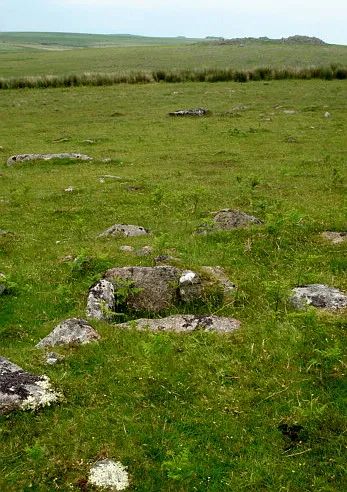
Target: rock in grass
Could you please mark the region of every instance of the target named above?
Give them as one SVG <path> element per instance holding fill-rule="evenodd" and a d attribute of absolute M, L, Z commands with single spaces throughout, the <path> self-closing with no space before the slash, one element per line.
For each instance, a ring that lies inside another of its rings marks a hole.
<path fill-rule="evenodd" d="M 347 241 L 347 232 L 340 232 L 330 231 L 326 231 L 321 234 L 322 237 L 333 244 L 339 244 L 344 242 Z"/>
<path fill-rule="evenodd" d="M 63 360 L 64 360 L 64 356 L 61 355 L 54 352 L 49 352 L 46 356 L 45 360 L 46 364 L 51 365 L 55 365 Z"/>
<path fill-rule="evenodd" d="M 52 332 L 39 342 L 36 346 L 38 348 L 50 346 L 77 344 L 86 344 L 100 339 L 100 336 L 84 319 L 72 318 L 64 321 L 57 325 Z"/>
<path fill-rule="evenodd" d="M 0 357 L 0 415 L 6 414 L 16 410 L 35 410 L 41 407 L 48 406 L 61 400 L 61 395 L 53 390 L 47 376 L 36 376 L 25 371 L 5 358 Z"/>
<path fill-rule="evenodd" d="M 6 288 L 6 276 L 2 273 L 0 273 L 0 295 L 1 295 L 5 292 Z"/>
<path fill-rule="evenodd" d="M 292 289 L 294 290 L 290 300 L 293 306 L 297 309 L 302 309 L 310 305 L 319 308 L 333 309 L 334 310 L 347 307 L 347 296 L 339 290 L 322 284 L 311 284 Z"/>
<path fill-rule="evenodd" d="M 137 236 L 147 235 L 150 232 L 142 226 L 133 225 L 119 224 L 115 224 L 99 235 L 99 237 L 114 236 L 136 237 Z"/>
<path fill-rule="evenodd" d="M 199 117 L 207 115 L 210 112 L 206 109 L 202 108 L 194 108 L 196 109 L 180 110 L 179 110 L 172 112 L 169 113 L 170 116 L 197 116 Z"/>
<path fill-rule="evenodd" d="M 242 211 L 230 209 L 224 209 L 214 213 L 213 221 L 215 228 L 221 230 L 228 230 L 232 229 L 245 227 L 249 225 L 258 225 L 263 223 L 260 219 L 246 213 Z"/>
<path fill-rule="evenodd" d="M 114 311 L 115 305 L 115 290 L 113 285 L 109 280 L 102 279 L 92 286 L 89 292 L 87 303 L 87 316 L 91 318 L 97 318 L 95 319 L 105 320 L 109 319 Z"/>
<path fill-rule="evenodd" d="M 236 285 L 232 282 L 230 280 L 227 276 L 223 268 L 219 266 L 212 267 L 210 266 L 203 266 L 201 270 L 205 272 L 208 274 L 214 279 L 222 285 L 225 296 L 226 295 L 228 295 L 236 290 Z"/>
<path fill-rule="evenodd" d="M 199 330 L 204 331 L 222 333 L 228 333 L 232 332 L 240 327 L 240 321 L 232 318 L 213 316 L 179 315 L 174 315 L 165 318 L 157 319 L 147 319 L 143 318 L 130 322 L 117 325 L 118 327 L 127 328 L 134 326 L 138 329 L 148 329 L 152 331 L 170 331 L 182 333 L 187 333 Z"/>
<path fill-rule="evenodd" d="M 84 160 L 82 161 L 93 160 L 90 156 L 84 154 L 78 153 L 59 153 L 55 154 L 20 154 L 11 156 L 7 161 L 7 166 L 11 166 L 19 162 L 29 161 L 42 160 L 61 159 Z"/>
<path fill-rule="evenodd" d="M 88 316 L 100 319 L 108 319 L 112 317 L 112 311 L 133 313 L 138 312 L 145 312 L 158 313 L 174 307 L 178 307 L 183 303 L 193 303 L 204 304 L 208 300 L 214 302 L 220 302 L 226 292 L 224 281 L 207 271 L 200 274 L 190 270 L 185 270 L 166 265 L 151 267 L 118 267 L 110 269 L 105 273 L 104 278 L 90 289 L 87 306 Z"/>
<path fill-rule="evenodd" d="M 112 460 L 108 459 L 104 459 L 94 464 L 91 469 L 89 475 L 88 483 L 93 486 L 99 487 L 104 490 L 119 491 L 125 490 L 129 485 L 129 479 L 127 469 L 120 462 L 116 462 Z"/>

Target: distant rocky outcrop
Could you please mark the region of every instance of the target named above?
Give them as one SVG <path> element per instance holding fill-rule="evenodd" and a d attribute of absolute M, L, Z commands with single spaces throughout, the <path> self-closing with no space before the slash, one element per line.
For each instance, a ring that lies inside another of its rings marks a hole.
<path fill-rule="evenodd" d="M 225 39 L 226 38 L 212 40 L 210 37 L 210 42 L 223 45 L 228 44 L 243 46 L 249 44 L 259 43 L 286 44 L 294 44 L 317 45 L 326 45 L 327 43 L 320 39 L 316 37 L 307 36 L 303 35 L 293 35 L 293 36 L 278 38 L 270 38 L 265 36 L 256 38 L 254 37 L 248 37 Z"/>
<path fill-rule="evenodd" d="M 207 115 L 210 112 L 206 109 L 202 108 L 195 108 L 197 109 L 177 110 L 168 114 L 171 116 L 176 116 L 180 117 L 185 116 L 197 116 L 199 117 Z"/>
<path fill-rule="evenodd" d="M 61 399 L 61 395 L 53 390 L 47 376 L 39 376 L 31 374 L 25 371 L 5 358 L 0 357 L 0 415 L 6 414 L 16 410 L 33 410 L 56 403 Z"/>
<path fill-rule="evenodd" d="M 20 154 L 11 156 L 7 161 L 7 166 L 11 166 L 17 163 L 27 161 L 46 160 L 44 161 L 55 159 L 67 159 L 87 161 L 92 160 L 92 157 L 84 154 L 76 153 L 58 153 L 56 154 Z"/>

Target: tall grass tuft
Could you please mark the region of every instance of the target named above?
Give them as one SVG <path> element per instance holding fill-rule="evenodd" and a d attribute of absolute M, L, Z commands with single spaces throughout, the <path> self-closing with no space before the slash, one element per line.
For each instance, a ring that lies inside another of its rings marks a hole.
<path fill-rule="evenodd" d="M 274 68 L 268 67 L 259 67 L 248 70 L 235 70 L 231 68 L 217 68 L 170 70 L 157 70 L 150 72 L 143 71 L 133 72 L 105 73 L 94 73 L 90 72 L 60 76 L 46 75 L 46 76 L 10 78 L 0 78 L 0 89 L 45 88 L 88 86 L 105 86 L 119 84 L 141 84 L 159 82 L 171 83 L 190 82 L 224 82 L 231 81 L 243 83 L 250 81 L 297 79 L 305 80 L 314 79 L 330 80 L 347 78 L 347 67 L 332 65 L 330 66 L 315 66 L 303 68 L 291 67 Z"/>

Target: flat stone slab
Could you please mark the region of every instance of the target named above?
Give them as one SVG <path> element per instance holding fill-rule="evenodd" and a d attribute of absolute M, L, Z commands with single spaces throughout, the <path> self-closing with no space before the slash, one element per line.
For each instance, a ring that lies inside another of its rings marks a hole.
<path fill-rule="evenodd" d="M 38 348 L 50 346 L 78 344 L 86 344 L 100 339 L 100 336 L 84 319 L 72 318 L 64 321 L 57 325 L 52 332 L 39 342 L 36 346 Z"/>
<path fill-rule="evenodd" d="M 172 116 L 197 116 L 199 117 L 207 115 L 210 112 L 206 109 L 202 108 L 194 108 L 196 109 L 178 110 L 173 112 L 169 112 L 169 115 Z"/>
<path fill-rule="evenodd" d="M 80 160 L 87 161 L 92 160 L 92 157 L 84 154 L 78 153 L 58 153 L 54 154 L 20 154 L 11 156 L 7 161 L 7 166 L 11 166 L 19 162 L 30 161 L 41 160 L 64 159 Z"/>
<path fill-rule="evenodd" d="M 129 485 L 129 479 L 128 475 L 127 468 L 119 462 L 114 461 L 109 459 L 104 459 L 94 464 L 91 469 L 89 474 L 88 483 L 93 486 L 98 487 L 104 490 L 117 491 L 121 491 L 126 489 Z"/>
<path fill-rule="evenodd" d="M 175 315 L 164 318 L 158 319 L 149 319 L 143 318 L 126 323 L 118 324 L 117 327 L 126 328 L 135 326 L 137 329 L 141 330 L 148 329 L 152 331 L 170 331 L 182 333 L 187 333 L 199 330 L 208 332 L 229 333 L 234 331 L 239 328 L 241 324 L 238 320 L 231 318 L 214 316 L 178 315 Z"/>
<path fill-rule="evenodd" d="M 104 274 L 104 278 L 91 287 L 88 297 L 87 308 L 87 316 L 101 319 L 112 319 L 112 312 L 144 313 L 145 312 L 158 313 L 173 307 L 178 307 L 183 303 L 192 303 L 196 302 L 203 303 L 208 299 L 215 298 L 223 298 L 224 294 L 229 293 L 233 284 L 226 285 L 227 278 L 217 277 L 215 273 L 204 271 L 200 274 L 189 270 L 185 270 L 169 265 L 160 265 L 153 267 L 118 267 L 110 269 Z"/>
<path fill-rule="evenodd" d="M 294 307 L 298 309 L 302 309 L 310 305 L 319 308 L 333 309 L 334 310 L 347 307 L 347 296 L 338 289 L 327 286 L 323 284 L 311 284 L 292 289 L 294 290 L 290 300 Z"/>
<path fill-rule="evenodd" d="M 133 225 L 119 224 L 115 224 L 107 229 L 99 235 L 99 237 L 114 236 L 136 237 L 137 236 L 147 235 L 150 232 L 142 226 Z"/>
<path fill-rule="evenodd" d="M 0 415 L 6 414 L 16 410 L 33 410 L 56 403 L 62 398 L 61 394 L 55 392 L 52 388 L 48 376 L 39 376 L 31 374 L 25 371 L 5 358 L 0 357 Z"/>
<path fill-rule="evenodd" d="M 333 244 L 339 244 L 343 243 L 347 241 L 347 232 L 326 231 L 321 234 L 321 235 L 325 240 L 329 241 Z"/>

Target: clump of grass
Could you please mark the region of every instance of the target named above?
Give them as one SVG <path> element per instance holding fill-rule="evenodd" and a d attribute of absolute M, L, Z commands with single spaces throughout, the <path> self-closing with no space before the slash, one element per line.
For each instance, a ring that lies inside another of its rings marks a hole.
<path fill-rule="evenodd" d="M 175 83 L 188 82 L 221 82 L 231 81 L 243 83 L 250 81 L 262 81 L 292 79 L 299 79 L 303 80 L 316 79 L 330 80 L 337 79 L 341 80 L 347 78 L 347 67 L 334 66 L 315 66 L 302 68 L 290 67 L 278 68 L 260 67 L 249 70 L 235 70 L 231 68 L 217 68 L 170 70 L 157 70 L 150 72 L 145 71 L 112 73 L 94 73 L 88 72 L 80 74 L 74 74 L 59 76 L 47 75 L 47 76 L 8 78 L 0 78 L 0 89 L 47 88 L 90 86 L 104 86 L 120 84 L 143 84 L 157 82 Z"/>

